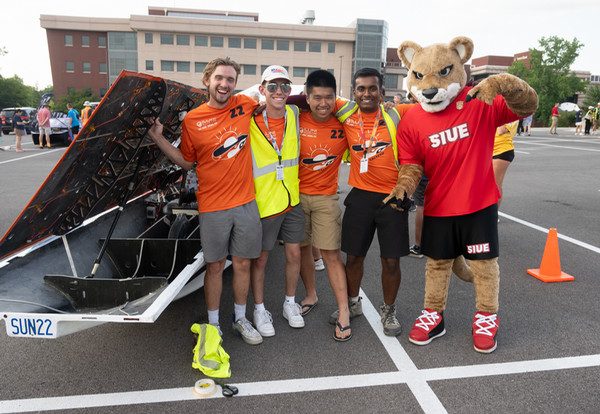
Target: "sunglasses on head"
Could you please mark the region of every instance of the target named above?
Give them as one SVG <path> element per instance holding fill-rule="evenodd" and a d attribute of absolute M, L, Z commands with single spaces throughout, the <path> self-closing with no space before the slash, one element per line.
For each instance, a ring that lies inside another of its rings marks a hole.
<path fill-rule="evenodd" d="M 282 93 L 286 93 L 290 92 L 291 88 L 291 85 L 286 83 L 281 84 L 273 83 L 268 83 L 266 86 L 267 91 L 271 93 L 275 93 L 279 87 L 281 89 Z"/>

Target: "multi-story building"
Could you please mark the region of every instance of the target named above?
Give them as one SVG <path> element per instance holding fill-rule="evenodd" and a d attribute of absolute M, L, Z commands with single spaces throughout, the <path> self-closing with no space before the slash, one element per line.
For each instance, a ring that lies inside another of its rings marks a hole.
<path fill-rule="evenodd" d="M 287 68 L 294 84 L 303 84 L 308 73 L 316 69 L 325 69 L 334 74 L 338 82 L 338 94 L 350 98 L 350 85 L 352 73 L 358 68 L 371 66 L 381 71 L 385 67 L 388 25 L 384 20 L 357 19 L 349 27 L 313 26 L 314 13 L 306 12 L 302 24 L 259 23 L 258 14 L 150 7 L 148 15 L 132 15 L 128 18 L 90 18 L 47 15 L 41 15 L 41 25 L 47 32 L 54 91 L 56 95 L 66 94 L 69 89 L 91 88 L 93 94 L 103 96 L 122 69 L 147 73 L 195 86 L 202 86 L 202 73 L 208 61 L 218 56 L 229 56 L 242 65 L 242 71 L 238 79 L 238 91 L 259 83 L 262 72 L 270 64 L 278 64 Z"/>

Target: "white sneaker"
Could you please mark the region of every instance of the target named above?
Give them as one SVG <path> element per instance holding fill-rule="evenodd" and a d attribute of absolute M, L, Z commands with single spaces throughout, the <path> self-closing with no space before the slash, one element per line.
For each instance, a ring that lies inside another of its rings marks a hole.
<path fill-rule="evenodd" d="M 233 323 L 232 326 L 233 331 L 243 339 L 247 343 L 253 345 L 257 345 L 263 342 L 263 338 L 256 330 L 248 320 L 244 317 Z"/>
<path fill-rule="evenodd" d="M 301 306 L 296 303 L 292 303 L 284 302 L 283 309 L 283 317 L 288 320 L 289 325 L 294 328 L 303 328 L 305 325 L 303 317 L 301 315 Z"/>
<path fill-rule="evenodd" d="M 271 337 L 275 335 L 272 316 L 270 312 L 266 309 L 262 311 L 254 310 L 253 318 L 256 329 L 262 337 Z"/>
<path fill-rule="evenodd" d="M 325 270 L 325 266 L 322 258 L 315 260 L 315 270 L 317 271 L 321 271 Z"/>

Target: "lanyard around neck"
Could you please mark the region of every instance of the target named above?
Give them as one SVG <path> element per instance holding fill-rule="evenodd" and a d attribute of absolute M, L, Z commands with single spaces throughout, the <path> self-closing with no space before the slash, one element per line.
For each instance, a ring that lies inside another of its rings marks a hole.
<path fill-rule="evenodd" d="M 373 128 L 371 134 L 371 138 L 369 146 L 366 145 L 366 138 L 364 129 L 364 125 L 361 111 L 358 108 L 358 119 L 360 127 L 360 134 L 361 142 L 363 150 L 363 155 L 366 159 L 367 150 L 375 144 L 376 140 L 376 134 L 380 119 L 381 119 L 381 108 L 379 105 L 376 118 L 374 122 Z"/>
<path fill-rule="evenodd" d="M 282 158 L 281 154 L 281 150 L 277 144 L 274 133 L 270 131 L 267 118 L 268 118 L 266 114 L 266 110 L 262 112 L 265 125 L 267 129 L 267 135 L 268 135 L 273 147 L 278 155 L 279 164 L 281 164 Z M 287 129 L 287 109 L 284 116 L 285 121 L 284 126 L 284 131 L 282 141 L 282 149 L 285 141 L 285 133 Z"/>

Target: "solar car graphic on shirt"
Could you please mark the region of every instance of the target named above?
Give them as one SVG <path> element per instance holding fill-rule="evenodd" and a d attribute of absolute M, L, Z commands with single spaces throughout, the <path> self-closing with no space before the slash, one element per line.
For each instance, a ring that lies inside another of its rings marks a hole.
<path fill-rule="evenodd" d="M 238 136 L 236 131 L 228 131 L 223 134 L 220 141 L 222 144 L 213 151 L 213 159 L 218 160 L 229 159 L 235 156 L 245 145 L 249 134 L 243 134 Z"/>
<path fill-rule="evenodd" d="M 365 147 L 367 147 L 367 151 L 366 156 L 367 159 L 379 154 L 384 151 L 387 147 L 391 145 L 391 143 L 385 142 L 377 142 L 373 143 L 369 140 L 365 142 Z M 364 150 L 362 144 L 356 144 L 351 146 L 353 151 L 361 152 Z"/>
<path fill-rule="evenodd" d="M 324 148 L 320 148 L 312 152 L 311 157 L 303 158 L 301 160 L 301 165 L 311 170 L 316 171 L 325 168 L 333 163 L 338 156 L 334 155 L 330 155 Z"/>

